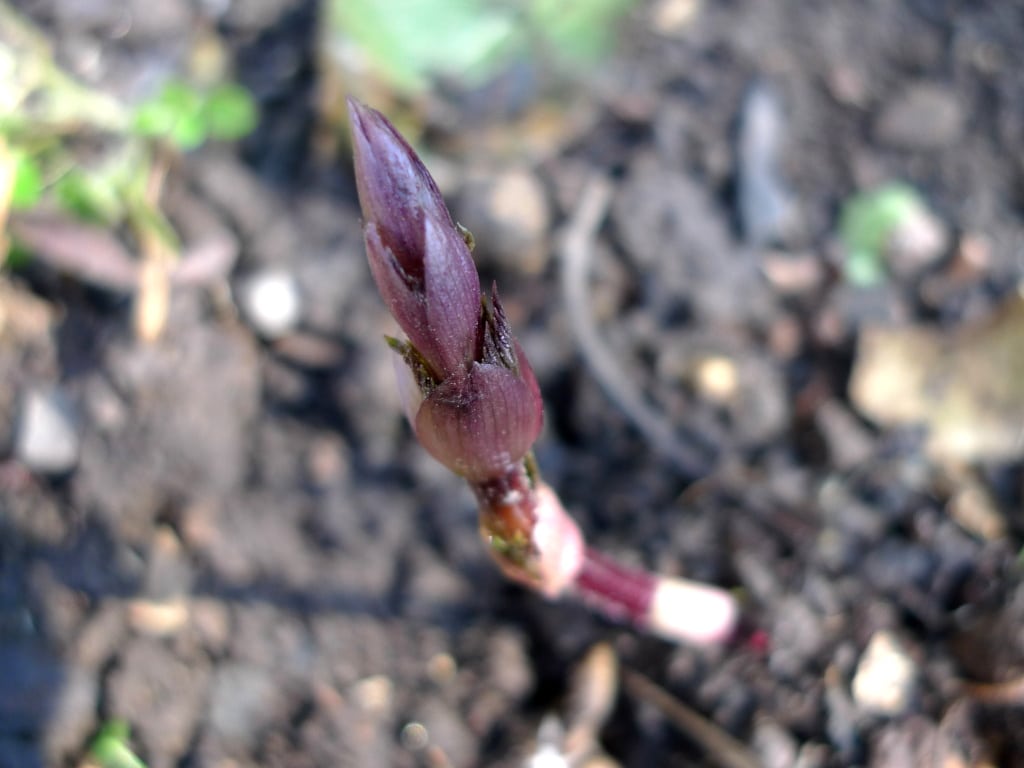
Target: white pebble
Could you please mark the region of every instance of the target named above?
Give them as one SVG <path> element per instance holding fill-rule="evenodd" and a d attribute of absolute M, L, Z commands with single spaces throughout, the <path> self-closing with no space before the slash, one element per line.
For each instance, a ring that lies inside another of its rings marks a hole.
<path fill-rule="evenodd" d="M 23 395 L 19 424 L 15 440 L 14 455 L 31 470 L 43 473 L 58 474 L 71 470 L 78 462 L 80 442 L 71 405 L 61 393 L 53 389 L 30 389 Z"/>
<path fill-rule="evenodd" d="M 885 630 L 874 633 L 858 664 L 852 683 L 852 695 L 859 708 L 866 713 L 889 716 L 897 716 L 907 711 L 913 694 L 917 675 L 916 665 L 893 634 Z"/>
<path fill-rule="evenodd" d="M 278 338 L 287 334 L 297 326 L 301 313 L 301 300 L 299 288 L 293 274 L 279 270 L 267 270 L 250 275 L 243 281 L 238 290 L 239 305 L 246 319 L 261 336 L 271 339 Z"/>

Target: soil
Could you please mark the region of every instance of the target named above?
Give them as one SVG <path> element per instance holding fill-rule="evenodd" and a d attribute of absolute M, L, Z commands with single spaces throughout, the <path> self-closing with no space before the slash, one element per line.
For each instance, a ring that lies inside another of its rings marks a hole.
<path fill-rule="evenodd" d="M 197 33 L 216 29 L 263 113 L 259 130 L 237 146 L 211 146 L 187 155 L 175 173 L 238 236 L 242 256 L 226 287 L 176 291 L 165 335 L 149 346 L 133 339 L 130 300 L 31 264 L 10 278 L 43 309 L 41 326 L 0 337 L 0 438 L 10 448 L 21 395 L 31 387 L 57 387 L 74 406 L 81 443 L 76 467 L 57 476 L 30 473 L 9 448 L 0 471 L 0 767 L 81 765 L 98 728 L 116 718 L 130 722 L 133 747 L 149 766 L 515 766 L 529 755 L 546 714 L 564 711 L 575 666 L 594 643 L 610 642 L 624 668 L 642 674 L 747 746 L 765 766 L 1024 765 L 1020 678 L 1024 674 L 1023 471 L 1020 461 L 950 469 L 925 458 L 919 430 L 878 428 L 859 417 L 845 392 L 860 327 L 873 322 L 927 322 L 951 328 L 992 308 L 1024 278 L 1024 5 L 1018 2 L 811 3 L 758 0 L 695 4 L 695 16 L 676 30 L 655 30 L 653 8 L 635 12 L 621 53 L 573 95 L 591 117 L 519 166 L 541 192 L 529 260 L 517 262 L 501 231 L 463 198 L 485 280 L 495 279 L 544 392 L 547 420 L 536 458 L 594 545 L 647 567 L 733 587 L 744 601 L 747 629 L 734 645 L 710 650 L 676 647 L 607 622 L 571 601 L 550 603 L 503 580 L 479 543 L 470 493 L 417 446 L 402 416 L 383 334 L 395 332 L 366 269 L 350 163 L 323 154 L 317 123 L 316 6 L 307 0 L 152 4 L 26 0 L 20 6 L 47 33 L 66 66 L 126 93 L 177 64 Z M 942 261 L 867 289 L 843 281 L 835 232 L 841 203 L 859 190 L 890 179 L 914 184 L 952 235 Z M 613 180 L 611 208 L 595 237 L 589 308 L 627 386 L 709 464 L 705 476 L 686 471 L 610 399 L 582 355 L 559 286 L 558 239 L 593 173 Z M 623 766 L 731 765 L 631 688 L 621 692 L 600 736 L 604 750 Z M 778 172 L 792 205 L 783 226 L 743 213 L 742 115 L 751 89 L 764 87 L 782 104 Z M 447 95 L 425 140 L 460 218 L 459 188 L 497 178 L 508 163 L 487 149 L 479 96 Z M 301 326 L 287 338 L 263 341 L 236 313 L 229 289 L 266 266 L 289 270 L 302 291 Z M 863 688 L 865 649 L 878 637 L 894 638 L 913 679 L 889 709 L 870 705 L 895 678 Z M 1000 535 L 983 536 L 949 514 L 949 501 L 966 477 L 989 492 L 1001 521 Z M 950 266 L 965 243 L 983 243 L 985 269 L 965 280 Z M 707 359 L 723 360 L 738 393 L 730 398 L 698 375 Z M 1010 683 L 1001 696 L 972 685 Z M 945 277 L 941 303 L 926 287 Z"/>

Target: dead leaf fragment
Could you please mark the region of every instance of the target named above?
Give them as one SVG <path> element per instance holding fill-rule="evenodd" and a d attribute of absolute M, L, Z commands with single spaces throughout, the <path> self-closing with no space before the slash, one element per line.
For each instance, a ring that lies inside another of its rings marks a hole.
<path fill-rule="evenodd" d="M 11 217 L 10 228 L 15 238 L 29 248 L 35 256 L 59 271 L 69 273 L 87 283 L 125 292 L 133 290 L 137 282 L 137 265 L 131 254 L 111 232 L 100 227 L 75 221 L 61 214 L 41 211 L 19 212 Z"/>
<path fill-rule="evenodd" d="M 931 327 L 914 327 L 897 329 L 877 328 L 862 331 L 850 384 L 850 398 L 861 413 L 878 424 L 888 426 L 919 424 L 928 427 L 927 452 L 935 460 L 952 462 L 1009 461 L 1024 455 L 1024 296 L 1017 294 L 988 316 L 951 334 Z"/>

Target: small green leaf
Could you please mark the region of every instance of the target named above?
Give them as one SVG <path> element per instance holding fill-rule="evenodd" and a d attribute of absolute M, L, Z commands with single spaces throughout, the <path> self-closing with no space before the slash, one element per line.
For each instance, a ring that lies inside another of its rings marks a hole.
<path fill-rule="evenodd" d="M 34 254 L 26 248 L 16 242 L 10 242 L 6 256 L 0 253 L 0 264 L 10 271 L 17 271 L 28 267 L 34 260 Z"/>
<path fill-rule="evenodd" d="M 216 87 L 207 94 L 202 112 L 209 136 L 217 139 L 234 140 L 248 135 L 256 126 L 258 119 L 256 106 L 249 92 L 242 86 L 235 84 L 224 84 Z"/>
<path fill-rule="evenodd" d="M 886 275 L 882 258 L 880 252 L 860 249 L 847 252 L 843 267 L 843 273 L 846 280 L 853 285 L 863 287 L 868 287 L 882 283 Z"/>
<path fill-rule="evenodd" d="M 129 737 L 129 729 L 126 722 L 119 720 L 113 720 L 103 726 L 91 745 L 90 752 L 93 758 L 104 768 L 146 768 L 146 764 L 133 753 L 128 743 Z"/>
<path fill-rule="evenodd" d="M 13 180 L 10 203 L 12 208 L 19 209 L 28 209 L 36 205 L 42 196 L 44 184 L 41 169 L 33 157 L 24 152 L 16 150 L 11 153 L 14 164 Z"/>
<path fill-rule="evenodd" d="M 617 23 L 633 4 L 635 0 L 530 0 L 528 11 L 531 25 L 546 43 L 549 50 L 564 62 L 583 64 L 597 60 L 612 48 Z"/>
<path fill-rule="evenodd" d="M 494 74 L 522 44 L 525 36 L 512 9 L 484 0 L 404 0 L 398 12 L 392 5 L 374 0 L 331 0 L 328 5 L 327 18 L 331 34 L 353 44 L 378 74 L 384 77 L 397 89 L 411 93 L 426 90 L 433 75 L 445 75 L 463 83 L 476 84 Z"/>
<path fill-rule="evenodd" d="M 54 183 L 53 192 L 60 205 L 80 218 L 112 225 L 119 221 L 123 216 L 124 208 L 120 193 L 114 180 L 107 174 L 86 171 L 80 168 L 74 168 Z"/>
<path fill-rule="evenodd" d="M 207 125 L 202 114 L 198 112 L 180 116 L 170 132 L 169 137 L 174 144 L 184 150 L 194 149 L 202 145 L 207 137 Z"/>
<path fill-rule="evenodd" d="M 142 103 L 136 108 L 132 126 L 134 131 L 139 135 L 165 138 L 185 149 L 191 149 L 201 144 L 206 138 L 206 125 L 203 116 L 204 99 L 198 91 L 179 81 L 168 82 L 158 95 Z"/>
<path fill-rule="evenodd" d="M 917 191 L 908 185 L 893 183 L 857 195 L 844 203 L 840 216 L 839 235 L 846 251 L 845 274 L 850 281 L 859 285 L 868 285 L 880 282 L 885 275 L 885 251 L 895 229 L 908 218 L 924 208 L 924 203 Z"/>

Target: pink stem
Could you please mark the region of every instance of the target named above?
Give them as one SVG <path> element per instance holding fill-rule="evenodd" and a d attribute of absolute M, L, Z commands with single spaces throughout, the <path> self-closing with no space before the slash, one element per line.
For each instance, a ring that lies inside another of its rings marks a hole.
<path fill-rule="evenodd" d="M 613 620 L 629 622 L 641 626 L 646 625 L 657 581 L 657 577 L 645 571 L 626 567 L 591 547 L 586 547 L 582 566 L 574 586 L 584 602 Z"/>
<path fill-rule="evenodd" d="M 679 578 L 662 576 L 621 565 L 606 555 L 588 547 L 584 551 L 581 565 L 573 586 L 583 601 L 610 619 L 627 622 L 638 628 L 672 641 L 701 646 L 720 645 L 735 637 L 739 619 L 738 605 L 734 597 L 724 589 Z"/>

